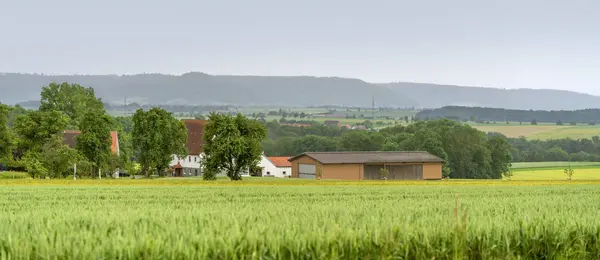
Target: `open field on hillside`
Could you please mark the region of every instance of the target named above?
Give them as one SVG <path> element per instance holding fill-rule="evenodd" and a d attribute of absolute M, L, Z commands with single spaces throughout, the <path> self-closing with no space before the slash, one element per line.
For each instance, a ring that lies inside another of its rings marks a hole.
<path fill-rule="evenodd" d="M 345 182 L 250 178 L 241 182 L 217 181 L 208 183 L 198 179 L 108 180 L 0 180 L 0 229 L 4 235 L 0 237 L 0 258 L 141 259 L 199 259 L 387 259 L 392 258 L 415 259 L 470 259 L 593 258 L 600 255 L 600 224 L 597 220 L 597 213 L 600 208 L 600 181 L 479 181 Z"/>
<path fill-rule="evenodd" d="M 580 168 L 582 167 L 587 168 L 596 167 L 600 167 L 600 162 L 516 162 L 512 164 L 512 169 L 524 169 L 547 168 L 563 168 L 571 166 L 573 168 Z"/>
<path fill-rule="evenodd" d="M 531 168 L 517 169 L 513 171 L 514 176 L 510 179 L 515 180 L 567 180 L 567 177 L 564 172 L 564 167 L 554 167 L 552 168 L 536 168 L 538 169 Z M 581 166 L 577 167 L 573 167 L 576 173 L 572 176 L 572 180 L 600 180 L 600 167 L 596 166 Z"/>
<path fill-rule="evenodd" d="M 523 136 L 529 139 L 539 139 L 543 140 L 564 138 L 569 137 L 574 139 L 589 138 L 593 136 L 600 136 L 600 126 L 595 126 L 581 125 L 573 126 L 543 125 L 519 125 L 514 123 L 509 125 L 498 123 L 496 124 L 487 124 L 483 125 L 479 124 L 473 124 L 472 126 L 482 131 L 489 132 L 498 132 L 510 137 L 519 137 Z"/>

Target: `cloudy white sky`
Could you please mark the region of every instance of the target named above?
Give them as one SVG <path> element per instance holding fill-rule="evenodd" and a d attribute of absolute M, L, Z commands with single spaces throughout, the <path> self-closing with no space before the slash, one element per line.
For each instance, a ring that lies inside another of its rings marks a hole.
<path fill-rule="evenodd" d="M 547 88 L 572 90 L 600 95 L 600 0 L 421 0 L 417 1 L 387 0 L 251 0 L 174 0 L 168 1 L 134 0 L 0 0 L 0 72 L 22 72 L 56 74 L 126 74 L 152 72 L 179 74 L 191 71 L 198 71 L 214 74 L 335 76 L 359 78 L 371 82 L 407 81 L 507 88 Z"/>

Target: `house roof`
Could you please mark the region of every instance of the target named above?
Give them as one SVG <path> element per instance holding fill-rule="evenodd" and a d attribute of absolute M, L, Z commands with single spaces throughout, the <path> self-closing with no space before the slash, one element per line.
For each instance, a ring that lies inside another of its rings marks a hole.
<path fill-rule="evenodd" d="M 67 130 L 63 131 L 63 144 L 67 145 L 69 147 L 74 149 L 76 146 L 76 141 L 77 137 L 81 134 L 81 131 L 75 130 Z M 111 153 L 119 155 L 120 151 L 119 145 L 118 132 L 116 131 L 111 131 L 110 135 L 111 137 Z"/>
<path fill-rule="evenodd" d="M 276 167 L 291 167 L 291 162 L 289 161 L 290 157 L 284 157 L 278 156 L 280 157 L 267 157 L 267 159 L 273 163 Z"/>
<path fill-rule="evenodd" d="M 188 120 L 183 120 L 187 128 L 188 134 L 188 139 L 186 144 L 189 155 L 198 155 L 202 153 L 205 142 L 203 139 L 204 128 L 208 121 L 206 120 L 186 119 Z"/>
<path fill-rule="evenodd" d="M 397 151 L 395 152 L 307 152 L 296 156 L 289 159 L 290 162 L 302 156 L 307 156 L 316 160 L 323 164 L 342 164 L 365 163 L 404 163 L 408 162 L 413 163 L 440 162 L 440 163 L 445 161 L 427 152 L 415 151 Z"/>

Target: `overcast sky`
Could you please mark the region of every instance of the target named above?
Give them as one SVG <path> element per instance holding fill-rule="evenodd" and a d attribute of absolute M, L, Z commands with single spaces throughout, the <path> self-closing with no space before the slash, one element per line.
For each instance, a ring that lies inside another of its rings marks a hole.
<path fill-rule="evenodd" d="M 403 81 L 511 88 L 547 88 L 572 90 L 600 95 L 600 1 L 596 0 L 389 0 L 298 0 L 294 1 L 282 0 L 172 0 L 168 1 L 134 0 L 0 0 L 0 72 L 22 72 L 56 74 L 128 74 L 148 72 L 179 74 L 191 71 L 199 71 L 212 74 L 337 76 L 359 78 L 369 82 L 388 82 Z"/>

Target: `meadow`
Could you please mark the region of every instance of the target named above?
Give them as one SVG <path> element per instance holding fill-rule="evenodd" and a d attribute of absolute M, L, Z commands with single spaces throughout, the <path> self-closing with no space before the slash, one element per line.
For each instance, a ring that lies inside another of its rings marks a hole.
<path fill-rule="evenodd" d="M 0 231 L 0 259 L 309 259 L 554 259 L 593 259 L 600 256 L 600 223 L 596 219 L 600 208 L 600 181 L 469 181 L 461 180 L 439 181 L 325 181 L 260 178 L 248 178 L 240 182 L 221 180 L 210 182 L 190 178 L 186 179 L 108 180 L 0 180 Z"/>
<path fill-rule="evenodd" d="M 600 126 L 596 125 L 592 126 L 586 125 L 578 125 L 574 126 L 568 125 L 561 126 L 553 124 L 543 124 L 535 125 L 525 124 L 521 125 L 517 122 L 512 122 L 509 124 L 498 122 L 495 124 L 470 124 L 475 128 L 485 132 L 496 132 L 501 133 L 508 137 L 518 138 L 523 136 L 529 139 L 537 139 L 542 140 L 566 138 L 579 139 L 586 138 L 590 139 L 594 136 L 600 136 Z"/>

